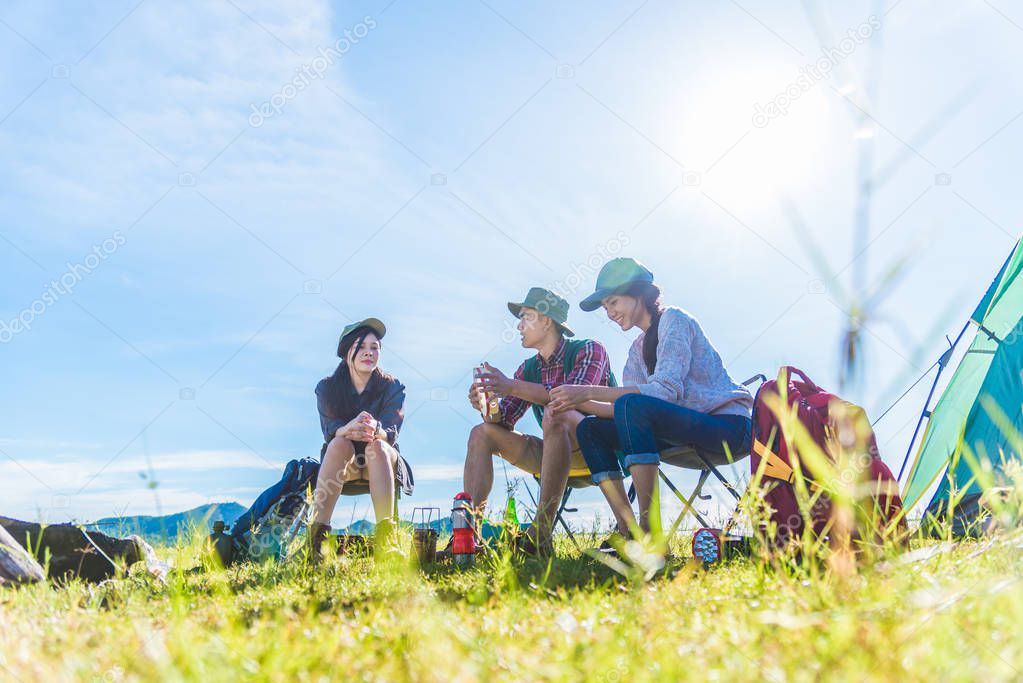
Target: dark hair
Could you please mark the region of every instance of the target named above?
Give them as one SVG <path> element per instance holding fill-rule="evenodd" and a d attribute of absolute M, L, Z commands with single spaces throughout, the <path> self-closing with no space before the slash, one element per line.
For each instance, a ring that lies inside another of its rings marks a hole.
<path fill-rule="evenodd" d="M 655 370 L 657 361 L 657 348 L 659 340 L 658 328 L 660 319 L 664 309 L 661 298 L 661 290 L 655 283 L 637 282 L 628 286 L 621 294 L 639 299 L 651 315 L 651 324 L 645 335 L 643 346 L 643 358 L 649 374 L 653 374 Z"/>
<path fill-rule="evenodd" d="M 377 333 L 371 326 L 363 326 L 358 328 L 341 338 L 339 342 L 337 354 L 342 360 L 342 362 L 347 362 L 347 356 L 352 348 L 359 348 L 367 336 L 372 333 L 377 337 Z"/>
<path fill-rule="evenodd" d="M 347 361 L 348 354 L 352 348 L 359 348 L 369 334 L 378 335 L 370 326 L 363 326 L 348 334 L 340 340 L 338 348 L 338 355 L 341 361 L 335 371 L 326 381 L 326 407 L 330 416 L 339 419 L 343 419 L 350 414 L 354 418 L 354 407 L 350 401 L 350 393 L 347 389 L 352 385 L 351 371 Z M 365 389 L 371 399 L 382 392 L 386 381 L 393 380 L 392 376 L 377 367 L 373 372 Z"/>

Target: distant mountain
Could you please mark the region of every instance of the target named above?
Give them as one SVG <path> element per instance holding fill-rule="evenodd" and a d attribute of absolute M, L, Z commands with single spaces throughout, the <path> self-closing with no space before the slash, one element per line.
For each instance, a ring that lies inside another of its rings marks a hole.
<path fill-rule="evenodd" d="M 162 516 L 143 516 L 101 519 L 85 527 L 90 530 L 100 531 L 106 534 L 116 536 L 124 536 L 136 534 L 145 537 L 152 537 L 172 541 L 176 540 L 179 534 L 193 527 L 197 527 L 211 530 L 214 522 L 223 520 L 228 528 L 245 512 L 246 508 L 234 502 L 203 505 L 188 511 Z"/>
<path fill-rule="evenodd" d="M 430 522 L 429 527 L 437 531 L 442 536 L 452 534 L 452 523 L 450 517 L 444 517 L 440 519 Z"/>
<path fill-rule="evenodd" d="M 105 518 L 86 525 L 86 529 L 99 531 L 109 535 L 120 537 L 136 534 L 145 537 L 174 542 L 182 532 L 194 527 L 211 530 L 214 522 L 223 520 L 229 529 L 248 509 L 235 502 L 227 502 L 200 506 L 191 510 L 163 516 L 140 516 L 117 518 Z M 365 519 L 354 521 L 346 528 L 341 528 L 337 532 L 352 535 L 371 536 L 375 529 L 375 523 Z M 437 531 L 440 536 L 450 535 L 452 531 L 451 519 L 447 516 L 440 519 L 431 521 L 429 527 Z M 401 527 L 410 530 L 416 526 L 407 521 L 401 521 Z"/>
<path fill-rule="evenodd" d="M 363 519 L 356 521 L 345 528 L 339 529 L 339 533 L 343 534 L 368 536 L 373 534 L 375 529 L 375 523 L 368 520 Z M 428 526 L 437 531 L 442 536 L 451 534 L 452 526 L 450 518 L 443 518 L 439 520 L 433 520 Z M 402 528 L 411 530 L 417 526 L 407 521 L 402 521 L 400 524 Z"/>
<path fill-rule="evenodd" d="M 373 522 L 363 519 L 350 524 L 347 528 L 343 529 L 342 532 L 349 535 L 359 535 L 368 536 L 374 534 L 375 525 Z"/>

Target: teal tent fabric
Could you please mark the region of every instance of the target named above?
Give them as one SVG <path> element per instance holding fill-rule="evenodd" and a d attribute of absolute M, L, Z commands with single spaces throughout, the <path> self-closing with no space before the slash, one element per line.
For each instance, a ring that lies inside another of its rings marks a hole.
<path fill-rule="evenodd" d="M 982 462 L 988 462 L 996 474 L 1001 467 L 1003 457 L 1019 459 L 1020 454 L 1013 452 L 1009 438 L 995 422 L 983 404 L 986 399 L 992 401 L 1008 418 L 1018 432 L 1023 432 L 1023 293 L 1023 247 L 1019 244 L 981 301 L 972 318 L 979 331 L 933 412 L 922 446 L 909 476 L 903 496 L 907 509 L 917 504 L 938 478 L 946 473 L 952 463 L 952 482 L 945 476 L 928 508 L 932 509 L 948 499 L 953 481 L 958 493 L 981 492 L 969 458 L 963 455 L 964 448 Z"/>
<path fill-rule="evenodd" d="M 981 400 L 973 405 L 967 419 L 963 442 L 968 448 L 975 461 L 960 453 L 954 468 L 952 477 L 942 477 L 937 491 L 928 508 L 946 507 L 954 481 L 957 495 L 968 495 L 982 493 L 981 483 L 977 479 L 974 467 L 988 462 L 991 466 L 993 478 L 997 481 L 1006 458 L 1019 458 L 1020 454 L 1015 452 L 1004 431 Z M 1017 434 L 1023 433 L 1023 414 L 1020 396 L 1023 379 L 1023 343 L 1012 345 L 1003 342 L 996 351 L 985 381 L 979 392 L 980 397 L 990 396 L 1008 419 Z"/>

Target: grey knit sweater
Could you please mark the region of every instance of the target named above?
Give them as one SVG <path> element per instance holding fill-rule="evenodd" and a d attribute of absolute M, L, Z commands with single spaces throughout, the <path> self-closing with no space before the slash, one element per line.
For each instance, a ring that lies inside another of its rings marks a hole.
<path fill-rule="evenodd" d="M 662 314 L 658 329 L 657 361 L 654 374 L 649 374 L 643 358 L 644 333 L 637 338 L 631 347 L 623 376 L 624 386 L 637 386 L 642 394 L 658 398 L 704 414 L 751 416 L 753 399 L 749 392 L 730 377 L 717 351 L 705 335 L 698 322 L 686 312 L 678 308 L 668 306 Z"/>

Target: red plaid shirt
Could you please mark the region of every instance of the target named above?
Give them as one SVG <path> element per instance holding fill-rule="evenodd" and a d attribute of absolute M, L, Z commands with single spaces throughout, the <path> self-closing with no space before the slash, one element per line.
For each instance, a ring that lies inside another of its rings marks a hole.
<path fill-rule="evenodd" d="M 589 341 L 577 353 L 571 375 L 566 378 L 564 361 L 565 341 L 563 338 L 548 361 L 538 354 L 541 382 L 547 390 L 566 384 L 607 386 L 609 382 L 610 366 L 606 350 L 599 342 Z M 501 422 L 510 430 L 533 404 L 512 395 L 500 401 Z M 515 379 L 524 381 L 524 361 L 513 374 Z"/>

